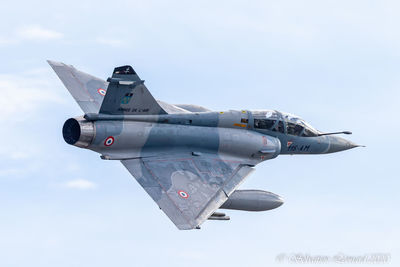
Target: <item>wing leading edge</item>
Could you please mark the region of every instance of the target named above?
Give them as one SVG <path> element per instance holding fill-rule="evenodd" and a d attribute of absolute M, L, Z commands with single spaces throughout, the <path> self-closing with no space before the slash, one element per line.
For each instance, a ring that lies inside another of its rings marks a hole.
<path fill-rule="evenodd" d="M 98 113 L 99 110 L 108 86 L 108 82 L 83 72 L 76 69 L 71 65 L 68 65 L 60 62 L 52 61 L 48 60 L 49 65 L 51 66 L 70 93 L 74 98 L 78 104 L 85 113 Z"/>
<path fill-rule="evenodd" d="M 254 169 L 247 165 L 243 164 L 239 161 L 231 160 L 224 160 L 216 155 L 204 155 L 198 156 L 178 154 L 172 155 L 161 158 L 145 158 L 125 160 L 121 161 L 123 164 L 175 225 L 181 230 L 194 229 L 204 222 L 217 209 L 227 200 L 229 196 L 244 180 Z"/>

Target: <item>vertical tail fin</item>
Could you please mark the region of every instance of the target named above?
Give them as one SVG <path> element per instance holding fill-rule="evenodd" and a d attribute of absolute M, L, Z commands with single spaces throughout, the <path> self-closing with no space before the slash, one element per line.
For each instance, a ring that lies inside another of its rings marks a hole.
<path fill-rule="evenodd" d="M 100 109 L 99 113 L 114 115 L 149 115 L 166 114 L 165 110 L 160 106 L 148 90 L 144 84 L 144 80 L 141 80 L 132 67 L 127 65 L 115 68 L 112 77 L 107 79 L 109 83 L 106 94 Z"/>

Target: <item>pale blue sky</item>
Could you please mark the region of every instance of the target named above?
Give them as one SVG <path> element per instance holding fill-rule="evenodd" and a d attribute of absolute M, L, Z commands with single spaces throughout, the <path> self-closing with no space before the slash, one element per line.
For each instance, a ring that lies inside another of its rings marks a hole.
<path fill-rule="evenodd" d="M 330 256 L 340 252 L 351 255 L 379 252 L 391 253 L 390 267 L 400 264 L 399 193 L 399 126 L 400 74 L 400 4 L 396 1 L 365 1 L 358 1 L 116 1 L 18 1 L 3 3 L 0 9 L 0 113 L 0 139 L 3 143 L 0 150 L 0 266 L 38 266 L 42 267 L 109 266 L 286 266 L 274 261 L 277 254 L 295 252 Z M 226 212 L 232 217 L 230 222 L 206 222 L 200 231 L 179 231 L 157 207 L 119 162 L 102 161 L 97 154 L 67 145 L 62 139 L 61 128 L 66 118 L 81 115 L 80 109 L 47 64 L 46 59 L 60 60 L 101 78 L 107 78 L 116 65 L 131 64 L 157 99 L 172 103 L 194 103 L 216 110 L 239 109 L 275 109 L 297 114 L 322 131 L 350 130 L 354 133 L 349 139 L 368 147 L 325 156 L 282 156 L 259 165 L 242 187 L 267 190 L 281 195 L 287 202 L 278 209 L 265 213 Z"/>

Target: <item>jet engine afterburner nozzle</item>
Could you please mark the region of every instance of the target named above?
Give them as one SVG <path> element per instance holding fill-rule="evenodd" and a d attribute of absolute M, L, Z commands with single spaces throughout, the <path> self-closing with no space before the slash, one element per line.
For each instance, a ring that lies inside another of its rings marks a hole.
<path fill-rule="evenodd" d="M 94 123 L 86 120 L 81 117 L 77 118 L 71 118 L 67 120 L 64 124 L 62 131 L 64 140 L 69 144 L 79 147 L 85 148 L 89 146 L 92 142 L 94 138 L 95 134 L 95 130 Z"/>

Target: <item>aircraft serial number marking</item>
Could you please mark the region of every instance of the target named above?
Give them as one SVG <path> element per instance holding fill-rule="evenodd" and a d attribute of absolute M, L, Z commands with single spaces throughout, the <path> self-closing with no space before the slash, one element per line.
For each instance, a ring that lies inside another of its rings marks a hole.
<path fill-rule="evenodd" d="M 300 146 L 296 145 L 292 145 L 292 144 L 288 147 L 288 151 L 303 151 L 308 152 L 310 149 L 310 145 L 302 145 Z"/>

